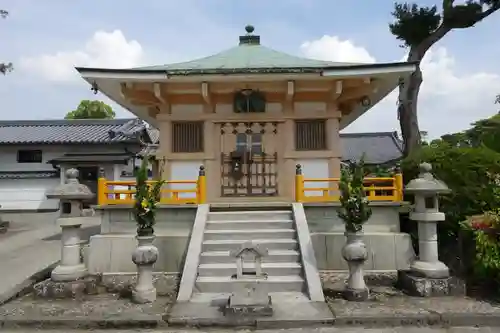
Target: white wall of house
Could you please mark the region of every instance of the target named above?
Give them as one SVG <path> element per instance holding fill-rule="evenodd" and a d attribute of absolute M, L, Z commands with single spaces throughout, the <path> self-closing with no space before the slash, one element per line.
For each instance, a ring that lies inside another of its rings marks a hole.
<path fill-rule="evenodd" d="M 52 159 L 60 157 L 68 153 L 94 153 L 98 154 L 109 153 L 121 153 L 125 152 L 123 148 L 105 145 L 13 145 L 9 146 L 0 146 L 0 172 L 34 171 L 40 172 L 47 171 L 54 171 L 53 166 L 47 162 Z M 2 210 L 5 209 L 19 210 L 24 209 L 30 210 L 43 209 L 57 209 L 58 205 L 58 200 L 48 200 L 45 195 L 47 191 L 53 188 L 62 182 L 65 168 L 63 168 L 61 178 L 0 179 L 0 206 Z M 42 150 L 42 163 L 18 163 L 17 158 L 19 150 Z M 120 180 L 122 169 L 132 173 L 133 168 L 133 164 L 131 160 L 129 165 L 108 165 L 104 168 L 106 177 L 110 179 Z"/>
<path fill-rule="evenodd" d="M 327 159 L 313 158 L 311 159 L 303 159 L 295 161 L 302 166 L 302 172 L 305 178 L 309 178 L 322 179 L 329 178 L 328 161 Z M 327 188 L 332 185 L 327 182 L 306 182 L 304 185 L 305 188 Z M 321 196 L 323 193 L 320 191 L 306 191 L 305 196 Z"/>

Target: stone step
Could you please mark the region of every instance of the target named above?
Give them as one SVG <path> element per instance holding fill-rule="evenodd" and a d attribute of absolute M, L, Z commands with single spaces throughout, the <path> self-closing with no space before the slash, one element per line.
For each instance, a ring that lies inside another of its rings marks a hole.
<path fill-rule="evenodd" d="M 221 277 L 203 276 L 199 276 L 196 281 L 196 288 L 198 292 L 207 293 L 229 293 L 242 288 L 241 284 L 237 282 L 229 276 Z M 266 279 L 259 282 L 264 285 L 265 290 L 269 292 L 300 292 L 304 290 L 304 280 L 301 276 L 295 275 L 288 276 L 270 276 Z"/>
<path fill-rule="evenodd" d="M 283 263 L 262 263 L 262 272 L 267 274 L 269 276 L 276 276 L 299 275 L 302 273 L 302 268 L 301 264 L 292 262 L 285 262 Z M 207 264 L 200 264 L 198 268 L 199 276 L 233 276 L 235 273 L 236 275 L 237 267 L 236 263 L 211 263 Z M 243 264 L 243 268 L 248 270 L 255 271 L 255 263 L 250 262 L 246 262 Z"/>
<path fill-rule="evenodd" d="M 253 239 L 252 241 L 256 244 L 258 244 L 261 248 L 269 250 L 296 250 L 298 247 L 297 241 L 293 239 Z M 202 252 L 211 251 L 225 251 L 230 250 L 240 249 L 243 244 L 246 240 L 204 240 L 202 246 Z"/>
<path fill-rule="evenodd" d="M 270 238 L 289 239 L 293 239 L 296 237 L 296 233 L 294 229 L 244 229 L 242 230 L 206 230 L 204 234 L 204 239 L 207 240 L 229 240 L 227 239 L 242 240 L 265 239 Z"/>
<path fill-rule="evenodd" d="M 213 212 L 209 212 L 208 217 L 208 221 L 222 221 L 253 220 L 287 220 L 293 218 L 292 211 L 288 210 L 279 210 L 257 211 L 246 211 L 233 211 Z"/>
<path fill-rule="evenodd" d="M 236 220 L 214 221 L 210 221 L 206 223 L 206 230 L 231 230 L 254 229 L 293 229 L 294 224 L 292 219 L 272 220 L 257 220 L 247 219 L 245 220 Z"/>
<path fill-rule="evenodd" d="M 300 255 L 298 251 L 294 250 L 269 250 L 268 255 L 261 259 L 264 262 L 300 262 Z M 209 252 L 202 252 L 200 258 L 200 264 L 215 263 L 235 263 L 235 258 L 230 255 L 230 251 L 211 251 Z"/>

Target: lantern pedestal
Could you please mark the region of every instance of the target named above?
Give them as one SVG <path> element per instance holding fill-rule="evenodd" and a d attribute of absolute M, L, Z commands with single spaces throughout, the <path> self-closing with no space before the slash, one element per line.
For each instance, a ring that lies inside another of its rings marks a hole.
<path fill-rule="evenodd" d="M 346 287 L 343 293 L 344 298 L 350 301 L 362 301 L 367 300 L 369 296 L 369 292 L 364 279 L 364 275 L 363 266 L 368 257 L 368 254 L 365 243 L 363 241 L 363 233 L 361 232 L 353 233 L 347 232 L 345 233 L 346 239 L 346 243 L 342 249 L 342 255 L 349 267 L 349 276 Z"/>

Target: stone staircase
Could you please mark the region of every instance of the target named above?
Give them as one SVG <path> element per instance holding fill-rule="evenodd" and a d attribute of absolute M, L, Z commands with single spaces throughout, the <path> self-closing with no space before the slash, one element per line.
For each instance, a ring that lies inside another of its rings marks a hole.
<path fill-rule="evenodd" d="M 245 319 L 270 322 L 283 321 L 288 323 L 292 321 L 314 323 L 333 323 L 333 316 L 325 302 L 303 206 L 298 203 L 288 204 L 284 203 L 246 204 L 199 205 L 188 249 L 177 300 L 170 312 L 168 322 L 172 324 L 190 324 L 199 326 L 211 324 L 232 325 L 231 318 L 223 315 L 220 308 L 225 307 L 232 292 L 242 289 L 241 280 L 234 279 L 237 270 L 236 259 L 231 256 L 231 250 L 240 248 L 246 242 L 251 240 L 262 248 L 266 248 L 268 253 L 263 259 L 261 270 L 268 275 L 265 280 L 260 280 L 271 298 L 274 312 L 272 317 L 256 319 L 251 316 Z M 244 270 L 251 271 L 256 264 L 250 262 L 243 262 Z"/>
<path fill-rule="evenodd" d="M 236 271 L 236 260 L 230 256 L 230 251 L 241 247 L 243 243 L 250 240 L 268 249 L 268 256 L 263 260 L 262 269 L 268 276 L 264 283 L 270 293 L 281 292 L 302 292 L 305 288 L 300 257 L 300 252 L 295 230 L 292 211 L 290 207 L 279 207 L 278 209 L 256 210 L 241 210 L 209 211 L 201 251 L 195 288 L 198 293 L 227 293 L 232 291 L 232 276 Z M 244 268 L 252 270 L 255 263 L 245 263 Z"/>

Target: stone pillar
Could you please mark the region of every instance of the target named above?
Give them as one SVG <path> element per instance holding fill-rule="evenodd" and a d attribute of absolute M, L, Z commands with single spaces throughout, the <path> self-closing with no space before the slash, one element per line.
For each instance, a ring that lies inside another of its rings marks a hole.
<path fill-rule="evenodd" d="M 439 195 L 450 192 L 448 187 L 442 181 L 435 179 L 431 172 L 432 168 L 430 164 L 423 162 L 420 166 L 420 173 L 418 177 L 410 181 L 405 188 L 405 192 L 414 195 L 415 203 L 409 217 L 412 220 L 418 222 L 419 256 L 410 266 L 410 271 L 399 272 L 400 285 L 412 295 L 421 296 L 440 296 L 450 294 L 456 286 L 456 282 L 451 282 L 448 268 L 443 262 L 439 261 L 437 227 L 437 223 L 445 220 L 445 214 L 439 211 Z"/>
<path fill-rule="evenodd" d="M 62 229 L 61 242 L 61 260 L 59 265 L 52 271 L 51 278 L 54 281 L 74 281 L 82 278 L 87 275 L 87 270 L 81 258 L 81 247 L 80 228 L 83 222 L 83 201 L 91 199 L 94 195 L 87 186 L 79 183 L 78 178 L 78 171 L 75 169 L 70 169 L 66 171 L 66 180 L 64 184 L 58 186 L 46 194 L 48 199 L 60 199 L 60 217 L 56 220 Z"/>

